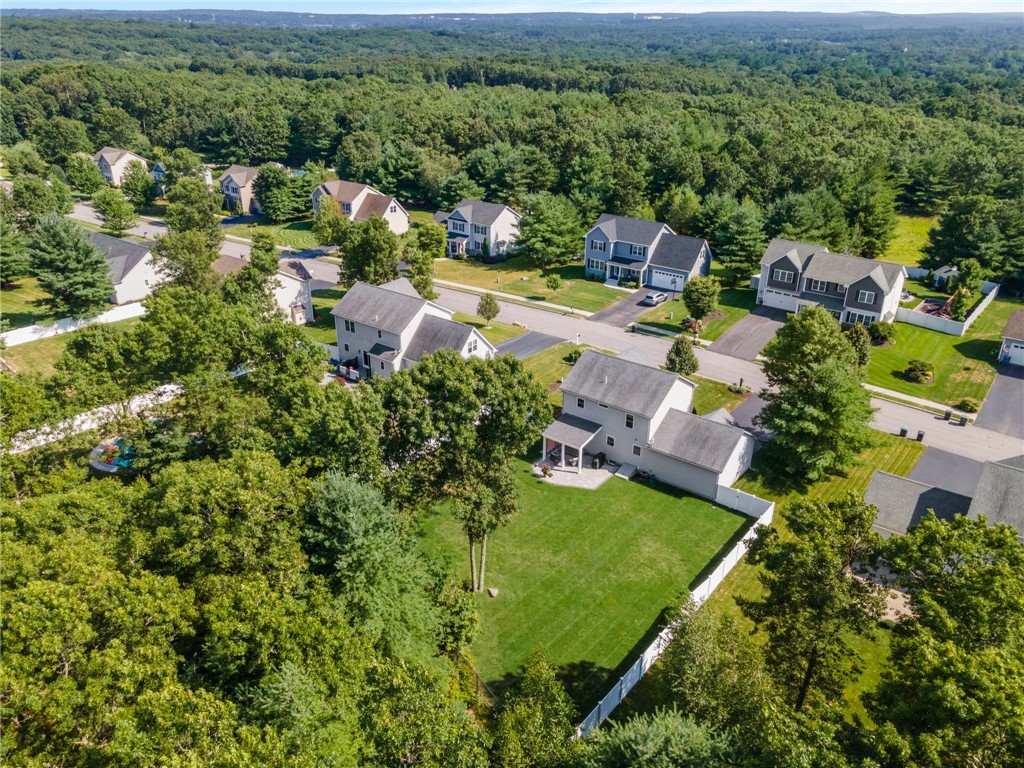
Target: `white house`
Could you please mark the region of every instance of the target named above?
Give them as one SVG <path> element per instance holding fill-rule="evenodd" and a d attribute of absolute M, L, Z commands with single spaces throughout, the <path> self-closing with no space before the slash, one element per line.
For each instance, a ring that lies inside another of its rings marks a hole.
<path fill-rule="evenodd" d="M 332 310 L 335 320 L 339 357 L 343 360 L 353 360 L 362 378 L 377 375 L 386 377 L 399 370 L 413 367 L 423 356 L 445 349 L 457 350 L 463 357 L 491 358 L 497 351 L 473 326 L 451 320 L 454 312 L 421 298 L 407 278 L 401 278 L 379 286 L 356 282 Z"/>
<path fill-rule="evenodd" d="M 145 159 L 138 155 L 126 150 L 112 147 L 103 147 L 94 155 L 94 159 L 106 181 L 116 187 L 120 186 L 129 164 L 134 161 L 141 163 L 144 169 L 148 170 L 148 165 Z"/>
<path fill-rule="evenodd" d="M 299 260 L 294 260 L 286 263 L 280 263 L 279 268 L 271 285 L 271 290 L 277 307 L 293 324 L 302 325 L 312 321 L 314 314 L 310 285 L 312 277 Z M 227 255 L 221 255 L 211 267 L 219 274 L 227 275 L 241 270 L 249 264 L 248 260 Z"/>
<path fill-rule="evenodd" d="M 449 255 L 472 254 L 481 254 L 486 250 L 489 256 L 502 259 L 518 238 L 521 215 L 508 206 L 463 198 L 452 212 L 439 211 L 434 217 L 434 221 L 445 226 L 448 234 L 447 251 Z"/>
<path fill-rule="evenodd" d="M 152 243 L 141 244 L 99 233 L 91 233 L 90 238 L 94 246 L 105 255 L 110 276 L 114 286 L 114 293 L 111 299 L 112 303 L 119 305 L 139 301 L 149 295 L 165 278 L 154 266 L 151 250 Z"/>
<path fill-rule="evenodd" d="M 713 256 L 706 240 L 675 234 L 667 224 L 608 214 L 603 214 L 585 235 L 584 250 L 585 270 L 587 274 L 602 276 L 607 283 L 635 282 L 639 285 L 680 292 L 691 275 L 708 275 Z"/>
<path fill-rule="evenodd" d="M 870 325 L 874 321 L 894 321 L 907 273 L 905 267 L 895 263 L 862 258 L 844 254 L 831 254 L 825 246 L 774 238 L 767 248 L 761 262 L 757 303 L 791 312 L 798 312 L 806 306 L 822 306 L 842 323 Z"/>
<path fill-rule="evenodd" d="M 330 180 L 322 183 L 312 192 L 311 197 L 314 213 L 318 212 L 321 199 L 326 196 L 336 201 L 340 212 L 345 215 L 352 221 L 365 221 L 376 215 L 385 221 L 393 233 L 400 235 L 409 230 L 409 217 L 407 212 L 395 198 L 384 194 L 368 185 L 342 180 Z"/>
<path fill-rule="evenodd" d="M 1004 330 L 999 359 L 1001 363 L 1015 365 L 1024 366 L 1024 310 L 1015 310 L 1011 315 Z"/>
<path fill-rule="evenodd" d="M 157 195 L 163 197 L 167 191 L 166 184 L 166 178 L 168 171 L 164 163 L 158 162 L 154 166 L 150 173 L 156 185 Z M 209 168 L 203 167 L 200 177 L 211 191 L 213 186 L 212 172 Z"/>
<path fill-rule="evenodd" d="M 658 367 L 639 351 L 631 350 L 616 356 L 585 350 L 562 383 L 563 413 L 544 433 L 544 458 L 560 465 L 579 468 L 600 454 L 622 466 L 628 475 L 633 467 L 651 472 L 659 480 L 699 496 L 714 499 L 719 486 L 731 486 L 750 466 L 755 439 L 720 414 L 701 417 L 690 413 L 695 383 Z"/>
<path fill-rule="evenodd" d="M 223 198 L 223 208 L 228 211 L 240 211 L 244 214 L 258 214 L 263 212 L 254 193 L 253 184 L 258 175 L 258 169 L 235 164 L 226 169 L 219 179 L 220 188 Z"/>

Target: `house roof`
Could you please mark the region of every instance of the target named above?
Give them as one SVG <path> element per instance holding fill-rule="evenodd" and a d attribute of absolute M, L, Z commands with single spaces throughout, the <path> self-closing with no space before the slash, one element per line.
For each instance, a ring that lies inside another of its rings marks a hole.
<path fill-rule="evenodd" d="M 408 279 L 404 277 L 399 277 L 397 279 L 381 284 L 381 288 L 388 290 L 397 292 L 417 299 L 421 298 L 419 293 Z"/>
<path fill-rule="evenodd" d="M 649 261 L 651 265 L 679 271 L 692 272 L 696 266 L 700 256 L 707 244 L 706 240 L 683 235 L 665 234 L 659 241 Z"/>
<path fill-rule="evenodd" d="M 378 342 L 371 347 L 368 351 L 368 354 L 390 362 L 394 360 L 398 354 L 398 350 L 394 348 Z"/>
<path fill-rule="evenodd" d="M 248 186 L 255 179 L 258 174 L 258 169 L 256 168 L 233 164 L 224 171 L 219 180 L 221 182 L 229 178 L 240 188 Z"/>
<path fill-rule="evenodd" d="M 218 274 L 224 276 L 238 272 L 251 264 L 249 260 L 229 255 L 221 255 L 212 265 L 212 269 Z M 301 280 L 309 280 L 313 277 L 298 260 L 293 260 L 284 264 L 279 264 L 278 273 Z"/>
<path fill-rule="evenodd" d="M 660 370 L 626 358 L 607 355 L 591 350 L 585 350 L 563 381 L 560 389 L 575 395 L 651 419 L 677 381 L 686 381 L 674 373 Z"/>
<path fill-rule="evenodd" d="M 548 427 L 543 434 L 545 438 L 577 448 L 581 448 L 602 430 L 602 425 L 571 414 L 563 414 Z"/>
<path fill-rule="evenodd" d="M 340 201 L 346 202 L 350 202 L 365 190 L 381 194 L 368 185 L 344 180 L 337 179 L 322 182 L 318 187 L 321 191 Z"/>
<path fill-rule="evenodd" d="M 99 233 L 91 233 L 90 237 L 92 244 L 104 254 L 107 262 L 112 282 L 117 286 L 151 251 L 152 243 L 138 244 L 128 240 L 122 239 Z"/>
<path fill-rule="evenodd" d="M 289 275 L 303 281 L 312 279 L 312 276 L 300 260 L 291 260 L 286 262 L 280 262 L 278 272 L 287 275 Z"/>
<path fill-rule="evenodd" d="M 491 226 L 497 218 L 507 210 L 511 211 L 518 221 L 520 214 L 507 206 L 499 204 L 464 198 L 457 205 L 450 215 L 457 215 L 469 223 L 481 226 Z"/>
<path fill-rule="evenodd" d="M 426 355 L 445 349 L 462 350 L 474 330 L 472 326 L 431 315 L 424 315 L 415 333 L 403 353 L 403 357 L 413 362 L 418 362 Z"/>
<path fill-rule="evenodd" d="M 356 282 L 332 310 L 332 315 L 393 333 L 401 334 L 427 303 L 424 299 L 382 286 L 376 286 L 361 282 Z"/>
<path fill-rule="evenodd" d="M 798 264 L 802 266 L 804 260 L 814 253 L 828 252 L 827 246 L 775 238 L 769 243 L 759 264 L 770 264 L 787 255 L 791 255 Z"/>
<path fill-rule="evenodd" d="M 719 473 L 724 470 L 740 441 L 749 435 L 744 430 L 676 409 L 670 409 L 648 444 L 650 449 L 685 462 Z"/>
<path fill-rule="evenodd" d="M 869 259 L 843 254 L 836 254 L 825 252 L 816 252 L 803 262 L 802 277 L 836 283 L 843 285 L 850 285 L 866 277 L 870 277 L 887 292 L 893 288 L 899 275 L 904 272 L 904 267 L 899 264 Z"/>
<path fill-rule="evenodd" d="M 613 242 L 620 241 L 634 244 L 651 246 L 662 232 L 672 233 L 671 229 L 666 224 L 604 213 L 601 215 L 591 230 L 599 229 Z"/>
<path fill-rule="evenodd" d="M 358 210 L 353 214 L 353 219 L 359 221 L 368 220 L 371 216 L 375 215 L 382 218 L 388 211 L 392 204 L 397 204 L 395 198 L 370 191 L 365 197 Z"/>
<path fill-rule="evenodd" d="M 98 162 L 101 158 L 107 161 L 112 166 L 127 156 L 134 160 L 145 162 L 144 158 L 127 150 L 106 146 L 96 152 L 93 158 L 94 162 Z"/>
<path fill-rule="evenodd" d="M 968 512 L 968 516 L 975 519 L 984 514 L 990 524 L 1008 524 L 1016 530 L 1020 538 L 1024 539 L 1024 462 L 1018 457 L 1002 462 L 987 462 L 983 471 Z"/>
<path fill-rule="evenodd" d="M 1019 340 L 1024 340 L 1024 310 L 1014 310 L 1011 314 L 1009 319 L 1003 332 L 1003 337 Z"/>
<path fill-rule="evenodd" d="M 443 211 L 437 211 L 433 216 L 433 222 L 438 223 L 445 223 L 451 212 Z"/>
<path fill-rule="evenodd" d="M 884 537 L 905 534 L 925 517 L 931 509 L 940 520 L 952 520 L 956 514 L 966 514 L 971 504 L 971 498 L 882 471 L 875 471 L 864 495 L 865 502 L 876 507 L 877 511 L 873 528 Z"/>

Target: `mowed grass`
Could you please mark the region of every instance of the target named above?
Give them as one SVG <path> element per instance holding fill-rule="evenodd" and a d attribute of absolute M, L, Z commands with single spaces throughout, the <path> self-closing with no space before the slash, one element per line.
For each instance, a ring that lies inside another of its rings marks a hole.
<path fill-rule="evenodd" d="M 311 340 L 332 345 L 337 343 L 337 339 L 334 318 L 330 312 L 345 293 L 345 289 L 339 286 L 331 288 L 311 291 L 316 320 L 303 326 L 305 333 Z"/>
<path fill-rule="evenodd" d="M 659 625 L 663 609 L 672 605 L 723 547 L 748 526 L 748 518 L 671 489 L 611 478 L 597 491 L 557 487 L 534 477 L 529 463 L 520 459 L 515 465 L 521 510 L 508 526 L 492 535 L 488 548 L 486 586 L 499 589 L 497 598 L 478 597 L 482 628 L 471 650 L 479 673 L 493 687 L 502 688 L 534 651 L 542 651 L 559 669 L 582 713 L 606 692 Z M 460 574 L 468 570 L 465 539 L 459 524 L 446 512 L 426 521 L 423 547 L 428 553 L 448 558 Z"/>
<path fill-rule="evenodd" d="M 912 267 L 918 266 L 923 255 L 922 249 L 928 242 L 928 231 L 937 223 L 937 217 L 919 216 L 899 216 L 893 239 L 883 255 L 879 258 Z"/>
<path fill-rule="evenodd" d="M 890 347 L 873 347 L 866 378 L 869 384 L 952 406 L 966 396 L 983 401 L 995 377 L 997 357 L 1004 327 L 1013 309 L 1024 309 L 1024 300 L 1000 297 L 994 300 L 962 338 L 898 322 L 896 343 Z M 926 385 L 907 380 L 903 374 L 912 358 L 934 363 L 935 373 L 933 383 Z"/>
<path fill-rule="evenodd" d="M 489 341 L 495 345 L 520 335 L 526 332 L 526 328 L 494 320 L 489 323 L 479 316 L 456 312 L 453 317 L 454 321 L 465 323 L 474 327 Z"/>
<path fill-rule="evenodd" d="M 587 346 L 583 345 L 578 346 L 570 342 L 564 342 L 526 358 L 523 362 L 525 370 L 533 374 L 535 378 L 549 393 L 549 399 L 552 404 L 559 407 L 562 405 L 562 395 L 557 386 L 561 382 L 571 369 L 570 356 L 575 355 L 576 359 Z"/>
<path fill-rule="evenodd" d="M 55 371 L 55 365 L 71 341 L 79 331 L 51 337 L 7 348 L 0 354 L 17 373 L 37 373 L 44 376 L 51 376 Z M 141 318 L 131 318 L 106 325 L 110 327 L 128 328 L 140 322 Z"/>
<path fill-rule="evenodd" d="M 313 224 L 311 220 L 299 221 L 280 224 L 268 224 L 262 219 L 254 224 L 236 224 L 225 228 L 225 233 L 238 237 L 250 239 L 256 231 L 262 231 L 269 232 L 278 246 L 290 247 L 296 250 L 308 250 L 318 247 L 319 244 L 312 230 Z"/>
<path fill-rule="evenodd" d="M 408 212 L 409 216 L 410 228 L 417 228 L 424 224 L 432 222 L 435 211 L 426 209 L 409 209 Z"/>
<path fill-rule="evenodd" d="M 594 313 L 625 297 L 625 293 L 606 287 L 601 283 L 585 280 L 583 264 L 574 264 L 542 270 L 530 265 L 523 256 L 510 258 L 506 261 L 491 265 L 469 260 L 442 259 L 434 261 L 434 274 L 436 278 L 490 290 L 508 293 L 534 301 L 546 301 Z M 551 274 L 558 274 L 562 280 L 561 288 L 553 292 L 546 287 L 546 278 Z"/>
<path fill-rule="evenodd" d="M 26 327 L 55 319 L 46 308 L 35 305 L 35 301 L 48 295 L 45 290 L 40 287 L 36 278 L 30 277 L 20 278 L 13 287 L 0 289 L 0 314 L 9 324 L 9 329 Z"/>
<path fill-rule="evenodd" d="M 715 340 L 756 306 L 756 291 L 749 288 L 737 287 L 723 287 L 717 308 L 724 316 L 705 322 L 700 334 L 700 338 L 711 341 Z M 641 317 L 639 322 L 676 333 L 681 330 L 681 322 L 690 314 L 681 298 L 663 303 Z"/>
<path fill-rule="evenodd" d="M 694 375 L 686 377 L 698 384 L 694 393 L 693 406 L 700 415 L 722 408 L 732 411 L 749 397 L 749 394 L 743 395 L 729 391 L 727 384 Z"/>

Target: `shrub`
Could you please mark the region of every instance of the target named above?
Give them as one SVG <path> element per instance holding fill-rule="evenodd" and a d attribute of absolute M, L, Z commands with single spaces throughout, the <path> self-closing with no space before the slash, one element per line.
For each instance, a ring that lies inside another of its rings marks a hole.
<path fill-rule="evenodd" d="M 955 407 L 959 410 L 968 413 L 976 413 L 980 410 L 981 404 L 976 398 L 964 398 L 958 402 Z"/>
<path fill-rule="evenodd" d="M 870 327 L 870 331 L 875 343 L 880 344 L 886 343 L 890 344 L 894 344 L 896 340 L 897 332 L 896 326 L 890 322 L 873 322 Z"/>
<path fill-rule="evenodd" d="M 931 376 L 934 370 L 934 366 L 932 362 L 915 359 L 909 361 L 906 371 L 907 377 L 913 381 L 920 383 L 928 380 Z"/>

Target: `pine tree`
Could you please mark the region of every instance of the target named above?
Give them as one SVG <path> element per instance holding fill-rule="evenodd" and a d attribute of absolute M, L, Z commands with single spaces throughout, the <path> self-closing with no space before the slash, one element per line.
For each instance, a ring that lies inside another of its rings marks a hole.
<path fill-rule="evenodd" d="M 691 375 L 698 370 L 699 364 L 692 348 L 692 344 L 686 336 L 680 335 L 675 340 L 667 355 L 666 364 L 667 370 L 683 375 Z"/>
<path fill-rule="evenodd" d="M 716 233 L 715 238 L 718 244 L 717 252 L 718 260 L 729 273 L 734 285 L 742 278 L 752 275 L 757 269 L 767 243 L 763 230 L 761 216 L 757 206 L 751 203 L 745 203 L 735 210 Z"/>
<path fill-rule="evenodd" d="M 0 216 L 0 283 L 5 287 L 13 285 L 18 279 L 27 275 L 30 268 L 28 245 L 26 237 L 15 229 L 11 221 L 5 216 Z"/>
<path fill-rule="evenodd" d="M 57 214 L 50 214 L 40 222 L 32 241 L 32 266 L 40 285 L 49 295 L 40 300 L 56 317 L 91 317 L 104 309 L 113 293 L 113 286 L 105 257 L 90 241 L 77 224 Z"/>

